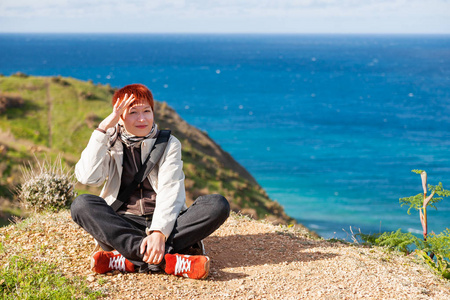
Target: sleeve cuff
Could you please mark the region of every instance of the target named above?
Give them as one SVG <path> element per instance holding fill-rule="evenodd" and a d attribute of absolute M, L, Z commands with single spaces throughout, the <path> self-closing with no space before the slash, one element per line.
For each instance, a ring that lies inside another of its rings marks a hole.
<path fill-rule="evenodd" d="M 103 133 L 104 134 L 106 134 L 106 131 L 100 128 L 96 128 L 95 130 L 96 130 Z"/>
<path fill-rule="evenodd" d="M 92 134 L 92 138 L 99 143 L 104 144 L 106 144 L 109 138 L 109 137 L 108 133 L 104 133 L 96 129 L 97 130 L 94 130 Z"/>
<path fill-rule="evenodd" d="M 163 232 L 160 230 L 154 230 L 153 228 L 153 230 L 149 228 L 145 228 L 147 229 L 145 231 L 147 236 L 154 232 L 155 231 L 161 232 L 164 236 L 165 237 L 165 241 L 167 241 L 168 236 Z"/>

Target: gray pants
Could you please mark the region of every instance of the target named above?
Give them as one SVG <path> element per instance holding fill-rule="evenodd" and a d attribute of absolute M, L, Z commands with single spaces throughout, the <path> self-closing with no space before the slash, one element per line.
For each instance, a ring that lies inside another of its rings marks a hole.
<path fill-rule="evenodd" d="M 121 215 L 117 214 L 101 197 L 88 194 L 84 194 L 77 197 L 71 205 L 71 211 L 72 219 L 94 237 L 103 249 L 109 251 L 115 249 L 136 266 L 141 271 L 145 271 L 149 268 L 147 263 L 143 262 L 143 254 L 140 254 L 140 246 L 143 240 L 146 236 L 145 229 L 151 225 L 151 216 Z M 166 253 L 182 253 L 211 234 L 223 224 L 228 217 L 230 212 L 230 207 L 228 201 L 222 196 L 218 194 L 201 196 L 188 208 L 180 213 L 177 219 L 173 229 L 165 244 Z"/>

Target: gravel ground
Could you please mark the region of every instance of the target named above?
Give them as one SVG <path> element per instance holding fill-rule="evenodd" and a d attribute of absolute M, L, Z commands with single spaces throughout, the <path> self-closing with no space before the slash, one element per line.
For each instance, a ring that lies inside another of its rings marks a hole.
<path fill-rule="evenodd" d="M 263 221 L 256 221 L 233 214 L 222 227 L 205 241 L 206 250 L 211 260 L 211 275 L 205 280 L 194 280 L 163 274 L 138 274 L 117 272 L 113 274 L 98 275 L 89 270 L 89 255 L 93 248 L 93 239 L 71 221 L 69 212 L 65 211 L 55 214 L 36 215 L 14 226 L 0 228 L 0 239 L 4 250 L 0 254 L 0 261 L 3 266 L 8 257 L 15 254 L 30 256 L 39 261 L 55 263 L 67 277 L 83 276 L 93 290 L 101 290 L 107 299 L 312 299 L 450 299 L 450 281 L 441 279 L 413 255 L 407 256 L 400 254 L 387 252 L 382 249 L 312 239 L 307 231 L 273 225 Z"/>

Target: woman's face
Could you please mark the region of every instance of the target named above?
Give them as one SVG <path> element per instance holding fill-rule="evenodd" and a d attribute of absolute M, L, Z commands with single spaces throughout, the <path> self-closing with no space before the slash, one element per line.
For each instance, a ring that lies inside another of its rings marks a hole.
<path fill-rule="evenodd" d="M 144 102 L 139 102 L 135 104 L 135 100 L 125 111 L 122 116 L 123 123 L 125 128 L 127 132 L 133 135 L 141 137 L 149 134 L 153 126 L 154 118 L 153 112 L 151 107 L 148 103 Z"/>

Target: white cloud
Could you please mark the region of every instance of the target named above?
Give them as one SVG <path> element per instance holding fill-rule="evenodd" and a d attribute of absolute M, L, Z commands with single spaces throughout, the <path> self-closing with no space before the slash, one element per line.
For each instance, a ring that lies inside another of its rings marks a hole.
<path fill-rule="evenodd" d="M 345 31 L 360 30 L 375 32 L 379 26 L 373 25 L 378 22 L 389 23 L 394 32 L 406 27 L 411 31 L 450 32 L 450 1 L 446 0 L 276 0 L 109 0 L 38 0 L 0 0 L 0 29 L 5 30 L 12 28 L 27 28 L 45 31 L 46 24 L 52 24 L 50 28 L 72 28 L 71 31 L 114 31 L 121 30 L 140 31 L 144 28 L 153 31 L 212 31 L 223 32 L 231 29 L 254 32 L 259 30 L 288 31 L 308 27 L 312 31 L 332 31 L 340 28 Z M 29 25 L 23 24 L 26 19 Z"/>
<path fill-rule="evenodd" d="M 136 0 L 132 1 L 114 0 L 100 0 L 92 1 L 82 0 L 78 1 L 70 0 L 41 0 L 37 1 L 29 0 L 3 0 L 0 4 L 0 16 L 7 17 L 19 17 L 23 16 L 42 17 L 73 17 L 74 13 L 78 17 L 82 17 L 82 14 L 104 16 L 109 16 L 113 15 L 119 17 L 129 13 L 136 14 L 146 13 L 159 10 L 176 9 L 182 8 L 185 4 L 185 0 L 156 0 L 146 1 Z"/>
<path fill-rule="evenodd" d="M 166 13 L 170 12 L 175 15 L 189 13 L 204 14 L 218 12 L 226 14 L 248 14 L 271 15 L 275 12 L 279 14 L 306 14 L 311 11 L 316 12 L 322 12 L 327 15 L 337 12 L 345 12 L 349 15 L 363 11 L 382 12 L 394 12 L 402 15 L 402 9 L 410 10 L 420 4 L 426 8 L 422 13 L 427 15 L 427 11 L 434 11 L 433 7 L 443 6 L 449 8 L 449 2 L 444 0 L 433 0 L 424 2 L 420 0 L 409 1 L 403 0 L 279 0 L 201 0 L 130 0 L 126 1 L 120 0 L 103 0 L 91 1 L 81 0 L 77 1 L 73 0 L 1 0 L 0 5 L 0 16 L 17 17 L 25 15 L 54 17 L 59 15 L 70 17 L 75 12 L 81 12 L 100 15 L 113 13 L 118 14 L 133 13 L 137 14 L 154 13 Z"/>

